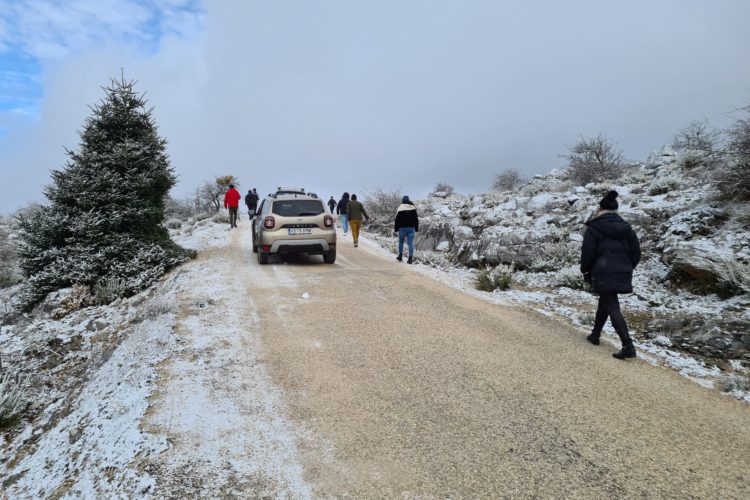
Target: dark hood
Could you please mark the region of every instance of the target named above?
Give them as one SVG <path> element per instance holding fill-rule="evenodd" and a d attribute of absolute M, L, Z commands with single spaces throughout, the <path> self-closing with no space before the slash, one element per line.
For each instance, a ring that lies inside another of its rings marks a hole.
<path fill-rule="evenodd" d="M 606 213 L 595 217 L 586 222 L 586 225 L 602 233 L 607 238 L 613 240 L 618 240 L 626 238 L 632 230 L 630 225 L 617 213 Z"/>

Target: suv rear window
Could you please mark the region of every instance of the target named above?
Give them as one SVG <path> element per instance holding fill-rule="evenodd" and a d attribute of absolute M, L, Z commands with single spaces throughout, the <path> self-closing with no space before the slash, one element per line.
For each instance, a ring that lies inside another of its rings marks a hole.
<path fill-rule="evenodd" d="M 273 202 L 272 212 L 277 215 L 287 217 L 315 216 L 324 213 L 324 208 L 322 202 L 318 200 L 281 200 Z"/>

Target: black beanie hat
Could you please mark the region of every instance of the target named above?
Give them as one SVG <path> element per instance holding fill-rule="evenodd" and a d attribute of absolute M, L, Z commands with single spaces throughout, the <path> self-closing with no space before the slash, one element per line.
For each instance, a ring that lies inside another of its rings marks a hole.
<path fill-rule="evenodd" d="M 604 210 L 617 210 L 619 206 L 617 200 L 618 194 L 615 190 L 610 190 L 604 197 L 600 202 L 600 208 Z"/>

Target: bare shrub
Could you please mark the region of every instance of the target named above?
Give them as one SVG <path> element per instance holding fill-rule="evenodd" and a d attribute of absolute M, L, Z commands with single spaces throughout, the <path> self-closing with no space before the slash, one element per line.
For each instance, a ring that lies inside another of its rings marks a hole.
<path fill-rule="evenodd" d="M 93 290 L 95 299 L 98 304 L 108 304 L 115 300 L 124 296 L 126 291 L 126 283 L 123 279 L 115 277 L 107 277 L 96 283 Z"/>
<path fill-rule="evenodd" d="M 507 169 L 496 175 L 493 183 L 492 188 L 499 191 L 509 191 L 514 190 L 528 181 L 524 176 L 523 177 L 517 169 Z"/>
<path fill-rule="evenodd" d="M 51 312 L 52 319 L 59 319 L 74 311 L 93 304 L 95 301 L 88 286 L 79 284 L 75 284 L 72 288 L 71 292 L 62 299 L 58 308 Z"/>
<path fill-rule="evenodd" d="M 701 154 L 706 157 L 718 154 L 721 150 L 721 143 L 722 137 L 720 131 L 711 127 L 707 120 L 694 120 L 689 123 L 676 134 L 673 139 L 672 146 L 676 151 L 690 151 Z"/>
<path fill-rule="evenodd" d="M 616 179 L 622 174 L 626 161 L 621 150 L 617 149 L 616 145 L 609 139 L 600 134 L 596 137 L 590 138 L 582 137 L 572 146 L 568 147 L 569 153 L 562 156 L 568 160 L 571 179 L 578 184 L 584 185 L 593 182 L 599 182 Z"/>
<path fill-rule="evenodd" d="M 475 286 L 477 290 L 490 292 L 496 290 L 506 290 L 510 289 L 513 279 L 513 265 L 507 265 L 501 264 L 494 268 L 488 267 L 479 270 L 475 278 Z"/>
<path fill-rule="evenodd" d="M 18 375 L 13 376 L 7 371 L 0 380 L 0 429 L 9 427 L 18 420 L 26 404 L 26 396 L 24 388 L 25 380 Z"/>
<path fill-rule="evenodd" d="M 223 176 L 218 176 L 212 181 L 207 181 L 196 190 L 194 196 L 195 211 L 212 212 L 217 212 L 223 207 L 223 197 L 230 184 L 239 187 L 239 182 L 238 178 L 232 175 L 227 175 Z"/>
<path fill-rule="evenodd" d="M 396 212 L 401 203 L 402 195 L 399 190 L 393 190 L 381 188 L 377 188 L 376 190 L 365 193 L 363 204 L 371 218 L 380 221 L 390 221 L 395 218 Z"/>
<path fill-rule="evenodd" d="M 729 139 L 727 150 L 728 160 L 719 175 L 717 183 L 721 198 L 725 200 L 742 201 L 750 201 L 750 105 L 742 109 L 749 115 L 740 119 L 728 131 Z"/>
<path fill-rule="evenodd" d="M 431 194 L 443 193 L 447 196 L 453 195 L 454 191 L 453 186 L 443 182 L 439 182 L 435 184 L 435 185 Z"/>

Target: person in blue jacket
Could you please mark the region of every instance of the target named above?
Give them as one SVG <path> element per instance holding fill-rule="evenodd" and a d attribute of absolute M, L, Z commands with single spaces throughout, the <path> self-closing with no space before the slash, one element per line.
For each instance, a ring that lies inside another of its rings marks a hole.
<path fill-rule="evenodd" d="M 600 209 L 594 217 L 586 222 L 587 227 L 582 245 L 580 268 L 586 282 L 590 284 L 592 293 L 599 295 L 598 306 L 595 317 L 593 329 L 587 340 L 595 345 L 599 345 L 600 334 L 608 318 L 621 341 L 623 348 L 612 356 L 619 359 L 636 358 L 636 351 L 629 333 L 626 321 L 621 311 L 618 295 L 633 292 L 632 280 L 633 272 L 642 257 L 638 238 L 631 226 L 618 214 L 617 191 L 609 191 L 600 202 Z"/>

